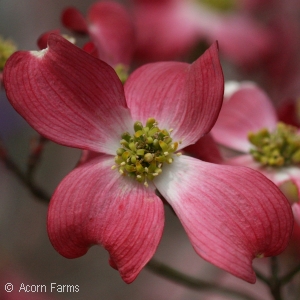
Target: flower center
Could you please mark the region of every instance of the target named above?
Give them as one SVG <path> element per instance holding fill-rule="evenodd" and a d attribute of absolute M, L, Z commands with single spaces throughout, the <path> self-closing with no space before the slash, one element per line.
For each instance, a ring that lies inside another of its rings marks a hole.
<path fill-rule="evenodd" d="M 198 0 L 196 1 L 212 9 L 217 11 L 226 12 L 233 11 L 237 6 L 236 0 Z"/>
<path fill-rule="evenodd" d="M 161 130 L 158 126 L 158 124 L 154 118 L 149 118 L 147 121 L 145 126 L 139 121 L 135 122 L 134 127 L 134 133 L 132 136 L 130 133 L 126 132 L 122 134 L 120 143 L 122 147 L 117 149 L 115 159 L 116 166 L 115 164 L 111 169 L 118 169 L 120 174 L 134 177 L 139 182 L 144 183 L 144 185 L 148 187 L 148 180 L 153 180 L 154 178 L 162 173 L 162 168 L 165 163 L 171 164 L 173 161 L 173 153 L 177 150 L 179 142 L 173 142 L 170 136 L 172 129 L 168 130 L 165 129 Z M 180 153 L 175 154 L 180 156 Z"/>
<path fill-rule="evenodd" d="M 248 134 L 248 138 L 251 143 L 255 146 L 250 152 L 255 160 L 262 164 L 263 166 L 267 166 L 278 167 L 291 165 L 300 163 L 300 136 L 296 127 L 292 126 L 279 122 L 276 128 L 273 132 L 269 132 L 267 128 L 262 129 L 255 133 L 251 132 Z"/>
<path fill-rule="evenodd" d="M 126 67 L 126 66 L 122 64 L 119 64 L 114 67 L 115 71 L 117 74 L 120 80 L 123 84 L 125 83 L 128 77 L 128 67 Z"/>
<path fill-rule="evenodd" d="M 7 40 L 3 39 L 0 35 L 0 71 L 2 71 L 7 60 L 17 49 L 16 45 L 10 40 Z"/>

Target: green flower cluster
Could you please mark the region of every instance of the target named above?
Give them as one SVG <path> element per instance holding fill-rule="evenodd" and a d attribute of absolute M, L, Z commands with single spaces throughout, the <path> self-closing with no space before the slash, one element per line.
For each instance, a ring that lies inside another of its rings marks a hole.
<path fill-rule="evenodd" d="M 128 77 L 128 67 L 126 67 L 126 66 L 122 64 L 117 64 L 119 65 L 116 65 L 114 69 L 118 76 L 120 80 L 123 84 L 125 83 Z"/>
<path fill-rule="evenodd" d="M 300 164 L 300 136 L 296 127 L 292 126 L 279 122 L 274 132 L 269 132 L 269 130 L 265 128 L 260 130 L 256 133 L 250 132 L 248 136 L 249 141 L 256 147 L 252 149 L 251 148 L 250 152 L 255 160 L 262 164 L 263 166 L 267 166 L 278 167 L 296 164 Z"/>
<path fill-rule="evenodd" d="M 4 39 L 0 36 L 0 71 L 2 71 L 7 60 L 17 49 L 16 45 L 10 40 L 6 40 Z"/>
<path fill-rule="evenodd" d="M 235 0 L 197 0 L 198 2 L 207 6 L 212 9 L 222 12 L 226 12 L 233 11 L 237 6 L 237 1 Z"/>
<path fill-rule="evenodd" d="M 178 147 L 178 142 L 173 142 L 170 136 L 171 128 L 168 132 L 166 129 L 161 130 L 157 125 L 159 125 L 154 118 L 149 118 L 147 121 L 145 126 L 139 121 L 135 122 L 134 127 L 134 134 L 132 135 L 127 132 L 123 133 L 120 143 L 122 147 L 117 149 L 115 159 L 116 166 L 115 164 L 112 169 L 118 168 L 118 171 L 123 175 L 127 175 L 134 178 L 139 182 L 144 183 L 145 186 L 148 186 L 147 180 L 152 180 L 157 176 L 162 173 L 162 168 L 164 163 L 172 164 L 173 160 L 173 155 Z"/>

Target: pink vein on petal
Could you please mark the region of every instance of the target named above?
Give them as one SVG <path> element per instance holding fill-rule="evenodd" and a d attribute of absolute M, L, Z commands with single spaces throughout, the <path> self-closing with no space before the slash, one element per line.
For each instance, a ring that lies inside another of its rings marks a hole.
<path fill-rule="evenodd" d="M 292 229 L 291 208 L 285 197 L 274 184 L 258 172 L 244 167 L 236 167 L 210 164 L 182 155 L 171 165 L 164 169 L 164 175 L 155 179 L 155 184 L 161 193 L 174 209 L 182 223 L 197 253 L 205 259 L 238 277 L 250 282 L 255 282 L 255 276 L 251 264 L 254 257 L 262 255 L 269 256 L 278 254 L 284 250 L 287 245 Z"/>
<path fill-rule="evenodd" d="M 121 176 L 117 171 L 110 168 L 114 161 L 114 156 L 102 156 L 95 158 L 73 170 L 61 183 L 56 190 L 50 203 L 48 215 L 48 231 L 51 242 L 57 251 L 68 258 L 74 258 L 84 255 L 92 245 L 98 244 L 103 246 L 110 254 L 111 265 L 118 269 L 124 281 L 128 283 L 132 282 L 144 266 L 153 255 L 161 238 L 164 221 L 163 204 L 151 188 L 147 188 L 131 179 Z"/>
<path fill-rule="evenodd" d="M 41 134 L 58 143 L 73 147 L 111 154 L 118 148 L 122 133 L 131 129 L 132 122 L 124 96 L 123 86 L 112 68 L 105 63 L 87 54 L 61 37 L 51 34 L 48 41 L 49 47 L 41 52 L 18 52 L 11 57 L 6 66 L 4 76 L 4 82 L 9 100 L 17 111 L 27 120 L 29 124 Z"/>

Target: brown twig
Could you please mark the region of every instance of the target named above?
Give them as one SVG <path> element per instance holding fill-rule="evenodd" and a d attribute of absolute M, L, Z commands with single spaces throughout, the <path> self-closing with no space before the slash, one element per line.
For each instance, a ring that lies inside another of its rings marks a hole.
<path fill-rule="evenodd" d="M 28 178 L 28 180 L 32 181 L 33 179 L 34 173 L 41 159 L 41 156 L 43 152 L 45 144 L 45 143 L 49 140 L 42 136 L 38 136 L 38 137 L 32 139 L 31 142 L 31 150 L 28 159 L 27 168 L 27 172 L 26 174 Z"/>
<path fill-rule="evenodd" d="M 8 169 L 13 172 L 16 176 L 30 191 L 36 198 L 45 202 L 49 203 L 50 199 L 50 197 L 43 189 L 38 186 L 27 176 L 26 172 L 23 172 L 21 169 L 15 162 L 8 154 L 2 142 L 0 140 L 0 158 L 4 163 L 7 168 Z"/>
<path fill-rule="evenodd" d="M 221 293 L 228 296 L 232 299 L 231 297 L 237 297 L 241 299 L 252 300 L 258 300 L 253 297 L 245 293 L 226 287 L 221 286 L 215 283 L 209 283 L 197 278 L 192 277 L 180 272 L 179 271 L 168 266 L 153 259 L 145 266 L 150 270 L 155 273 L 163 277 L 187 287 L 195 290 L 206 291 Z"/>

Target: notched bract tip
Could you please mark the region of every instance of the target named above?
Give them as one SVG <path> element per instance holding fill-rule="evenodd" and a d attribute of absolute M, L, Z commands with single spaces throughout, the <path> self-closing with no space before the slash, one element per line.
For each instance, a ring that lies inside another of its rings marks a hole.
<path fill-rule="evenodd" d="M 36 56 L 36 57 L 41 58 L 45 55 L 48 50 L 48 48 L 45 48 L 45 49 L 37 51 L 36 50 L 34 51 L 29 51 L 31 55 Z"/>

